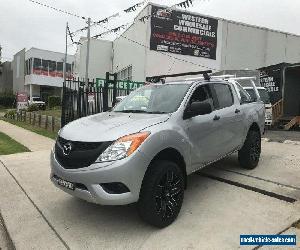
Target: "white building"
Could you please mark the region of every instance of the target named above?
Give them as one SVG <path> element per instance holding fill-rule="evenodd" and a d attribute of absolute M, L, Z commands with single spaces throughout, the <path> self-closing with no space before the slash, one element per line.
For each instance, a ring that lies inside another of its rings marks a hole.
<path fill-rule="evenodd" d="M 27 92 L 29 96 L 39 96 L 46 101 L 49 95 L 55 95 L 60 96 L 63 83 L 64 60 L 65 56 L 63 53 L 56 52 L 34 48 L 32 48 L 28 50 L 23 49 L 14 55 L 13 63 L 13 88 L 14 92 Z M 74 56 L 67 55 L 67 76 L 71 76 L 74 62 Z"/>
<path fill-rule="evenodd" d="M 260 27 L 185 11 L 166 11 L 164 6 L 149 3 L 138 15 L 133 23 L 120 37 L 113 41 L 108 41 L 92 39 L 91 44 L 89 68 L 89 78 L 105 78 L 105 72 L 118 73 L 118 79 L 122 80 L 127 79 L 135 81 L 145 81 L 146 76 L 150 76 L 169 73 L 177 73 L 210 69 L 214 71 L 236 69 L 255 69 L 283 62 L 292 63 L 300 62 L 300 36 Z M 85 72 L 86 42 L 82 41 L 83 45 L 79 46 L 76 55 L 75 72 L 80 77 L 84 77 Z M 150 15 L 152 16 L 144 22 L 139 19 Z"/>

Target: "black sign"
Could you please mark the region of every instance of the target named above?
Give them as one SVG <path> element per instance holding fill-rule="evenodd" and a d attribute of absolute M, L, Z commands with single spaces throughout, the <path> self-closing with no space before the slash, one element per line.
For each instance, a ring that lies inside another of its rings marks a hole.
<path fill-rule="evenodd" d="M 209 58 L 212 59 L 216 59 L 217 39 L 218 20 L 211 18 L 201 16 L 173 10 L 169 10 L 161 7 L 152 6 L 151 29 L 150 50 L 160 51 L 192 56 Z"/>
<path fill-rule="evenodd" d="M 262 87 L 266 88 L 266 89 L 269 94 L 271 103 L 273 104 L 277 102 L 281 99 L 282 99 L 282 81 L 283 67 L 287 64 L 284 63 L 280 64 L 274 65 L 267 67 L 258 69 L 260 70 L 260 82 Z"/>

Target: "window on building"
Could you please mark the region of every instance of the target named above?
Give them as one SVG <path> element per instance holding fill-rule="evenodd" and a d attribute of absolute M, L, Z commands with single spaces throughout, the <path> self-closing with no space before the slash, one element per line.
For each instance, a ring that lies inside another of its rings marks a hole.
<path fill-rule="evenodd" d="M 132 79 L 132 66 L 128 66 L 128 67 L 124 69 L 117 73 L 117 78 L 118 80 L 122 80 L 126 81 L 127 80 L 131 81 Z"/>
<path fill-rule="evenodd" d="M 39 58 L 34 58 L 33 67 L 33 74 L 41 74 L 42 62 L 43 61 Z"/>
<path fill-rule="evenodd" d="M 42 75 L 48 76 L 49 72 L 48 73 L 49 64 L 49 60 L 44 60 L 43 58 L 42 63 L 42 67 L 41 71 Z"/>
<path fill-rule="evenodd" d="M 30 65 L 31 67 L 30 63 L 30 59 L 27 59 L 25 62 L 25 75 L 30 75 L 31 74 L 31 70 L 29 69 L 31 68 Z"/>
<path fill-rule="evenodd" d="M 228 107 L 233 105 L 233 96 L 229 85 L 227 84 L 219 84 L 219 83 L 213 85 L 215 90 L 216 95 L 218 102 L 218 109 L 220 109 Z"/>
<path fill-rule="evenodd" d="M 49 76 L 55 77 L 56 75 L 56 61 L 49 61 Z"/>
<path fill-rule="evenodd" d="M 72 65 L 68 63 L 66 65 L 66 76 L 67 78 L 71 78 L 72 76 Z"/>
<path fill-rule="evenodd" d="M 56 75 L 58 77 L 63 77 L 63 62 L 57 62 L 57 66 Z"/>

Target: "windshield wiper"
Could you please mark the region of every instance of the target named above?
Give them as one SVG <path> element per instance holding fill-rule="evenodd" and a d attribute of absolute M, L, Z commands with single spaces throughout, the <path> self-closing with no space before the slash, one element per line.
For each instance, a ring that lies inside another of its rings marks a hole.
<path fill-rule="evenodd" d="M 168 112 L 156 111 L 148 111 L 150 112 L 143 110 L 122 110 L 118 111 L 113 111 L 115 112 L 130 113 L 140 113 L 155 114 L 165 114 Z"/>
<path fill-rule="evenodd" d="M 168 112 L 158 111 L 151 111 L 146 113 L 153 114 L 165 114 Z"/>
<path fill-rule="evenodd" d="M 130 113 L 149 113 L 143 110 L 121 110 L 119 111 L 115 111 L 115 112 Z"/>

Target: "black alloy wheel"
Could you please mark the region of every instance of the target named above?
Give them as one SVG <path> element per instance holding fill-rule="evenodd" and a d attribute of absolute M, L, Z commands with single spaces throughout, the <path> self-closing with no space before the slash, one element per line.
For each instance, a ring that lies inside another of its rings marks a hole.
<path fill-rule="evenodd" d="M 148 223 L 157 227 L 162 228 L 171 224 L 177 217 L 180 211 L 182 205 L 184 194 L 184 176 L 181 169 L 173 162 L 163 160 L 159 160 L 150 165 L 145 175 L 141 189 L 138 204 L 138 211 L 142 219 Z"/>
<path fill-rule="evenodd" d="M 259 131 L 254 130 L 250 130 L 244 143 L 243 147 L 239 150 L 238 155 L 238 159 L 241 166 L 246 169 L 253 169 L 258 165 L 260 157 L 261 151 L 261 136 Z"/>

